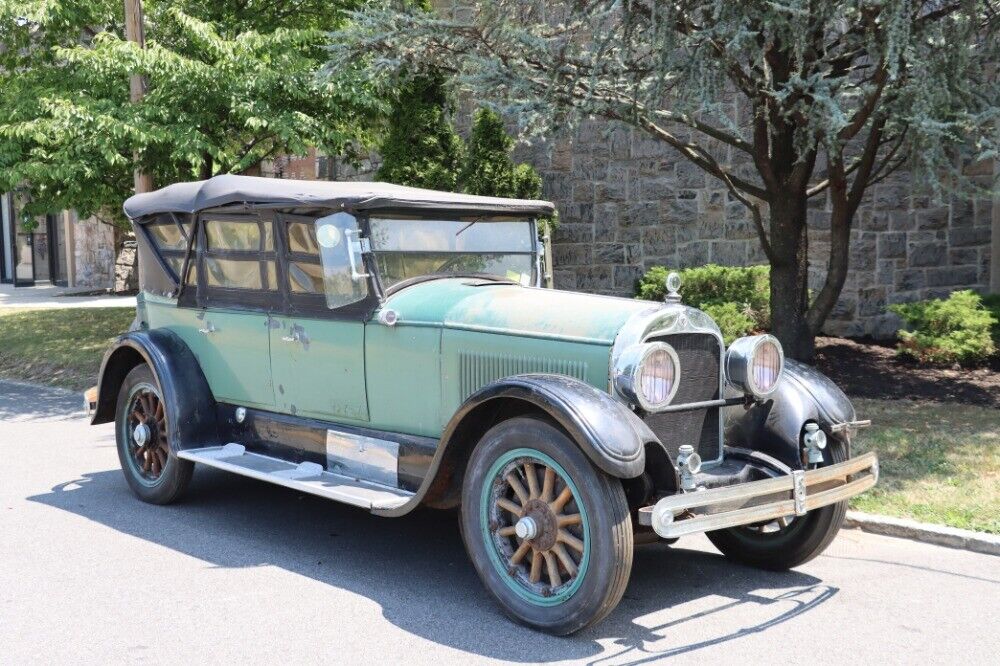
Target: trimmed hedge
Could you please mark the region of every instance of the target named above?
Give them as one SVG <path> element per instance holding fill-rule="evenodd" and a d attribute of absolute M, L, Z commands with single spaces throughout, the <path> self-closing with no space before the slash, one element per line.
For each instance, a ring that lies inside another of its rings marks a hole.
<path fill-rule="evenodd" d="M 733 267 L 709 264 L 704 266 L 679 270 L 682 282 L 680 292 L 683 303 L 703 310 L 713 318 L 721 329 L 727 345 L 738 337 L 769 329 L 770 315 L 769 266 Z M 665 280 L 671 269 L 655 265 L 638 282 L 637 297 L 645 300 L 662 301 L 666 295 Z"/>
<path fill-rule="evenodd" d="M 981 296 L 970 290 L 955 291 L 946 299 L 934 299 L 890 306 L 889 310 L 900 316 L 911 330 L 900 330 L 897 351 L 900 355 L 911 357 L 922 363 L 971 365 L 983 362 L 996 352 L 994 337 L 998 320 L 983 304 Z"/>

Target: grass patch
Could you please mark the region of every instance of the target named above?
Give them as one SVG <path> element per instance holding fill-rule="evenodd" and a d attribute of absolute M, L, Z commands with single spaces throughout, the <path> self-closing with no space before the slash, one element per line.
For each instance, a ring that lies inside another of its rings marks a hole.
<path fill-rule="evenodd" d="M 128 329 L 135 315 L 135 308 L 107 308 L 27 309 L 0 309 L 0 377 L 48 384 L 81 391 L 95 384 L 103 355 L 112 339 Z"/>
<path fill-rule="evenodd" d="M 986 407 L 901 400 L 854 399 L 859 418 L 872 418 L 873 426 L 861 431 L 855 439 L 854 453 L 876 450 L 880 458 L 881 476 L 876 487 L 851 501 L 852 508 L 867 512 L 900 517 L 961 528 L 1000 534 L 1000 410 Z"/>

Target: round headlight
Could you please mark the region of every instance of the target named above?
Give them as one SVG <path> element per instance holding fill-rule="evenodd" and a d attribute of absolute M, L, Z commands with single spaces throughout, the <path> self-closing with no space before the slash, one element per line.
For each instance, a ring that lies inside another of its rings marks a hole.
<path fill-rule="evenodd" d="M 776 388 L 783 369 L 784 360 L 782 348 L 775 337 L 768 335 L 741 337 L 732 343 L 726 353 L 725 368 L 728 381 L 735 387 L 760 398 L 768 397 Z"/>
<path fill-rule="evenodd" d="M 631 402 L 637 403 L 644 411 L 655 411 L 668 405 L 676 393 L 679 383 L 680 368 L 676 352 L 668 344 L 656 342 L 634 345 L 623 353 L 616 371 L 616 384 L 619 392 Z"/>

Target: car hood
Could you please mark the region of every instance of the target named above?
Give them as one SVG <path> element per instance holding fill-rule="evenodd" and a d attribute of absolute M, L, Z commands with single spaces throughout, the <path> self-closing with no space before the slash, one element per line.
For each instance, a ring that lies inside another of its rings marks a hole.
<path fill-rule="evenodd" d="M 656 308 L 656 304 L 645 301 L 556 290 L 534 288 L 473 278 L 444 278 L 413 284 L 391 295 L 382 307 L 394 309 L 400 323 L 433 325 L 504 334 L 572 340 L 610 345 L 627 319 L 635 313 Z"/>

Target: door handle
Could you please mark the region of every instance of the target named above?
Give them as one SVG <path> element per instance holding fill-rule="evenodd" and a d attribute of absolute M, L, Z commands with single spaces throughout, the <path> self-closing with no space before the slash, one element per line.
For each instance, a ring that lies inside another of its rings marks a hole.
<path fill-rule="evenodd" d="M 198 329 L 198 332 L 204 334 L 209 334 L 213 333 L 217 330 L 211 322 L 204 328 Z"/>

